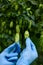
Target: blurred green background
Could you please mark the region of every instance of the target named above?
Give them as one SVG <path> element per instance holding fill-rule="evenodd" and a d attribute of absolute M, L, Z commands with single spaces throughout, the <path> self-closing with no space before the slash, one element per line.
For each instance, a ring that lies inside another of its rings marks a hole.
<path fill-rule="evenodd" d="M 43 65 L 43 0 L 0 0 L 0 52 L 1 52 L 7 47 L 15 41 L 14 39 L 15 37 L 16 29 L 16 25 L 19 24 L 20 26 L 20 39 L 22 50 L 25 46 L 24 42 L 23 44 L 24 40 L 24 34 L 25 30 L 28 30 L 30 34 L 30 37 L 36 46 L 39 56 L 38 59 L 37 59 L 30 65 Z"/>

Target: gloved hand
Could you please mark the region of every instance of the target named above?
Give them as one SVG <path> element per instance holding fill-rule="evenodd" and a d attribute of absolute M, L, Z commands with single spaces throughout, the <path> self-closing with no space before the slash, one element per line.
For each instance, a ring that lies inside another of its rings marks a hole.
<path fill-rule="evenodd" d="M 11 45 L 3 51 L 0 55 L 0 65 L 15 65 L 17 61 L 18 57 L 18 55 L 20 52 L 20 46 L 18 41 L 18 44 L 15 43 Z"/>
<path fill-rule="evenodd" d="M 26 41 L 26 47 L 21 53 L 20 57 L 17 62 L 16 65 L 30 65 L 38 56 L 38 54 L 35 46 L 31 40 L 29 39 L 31 38 L 27 38 Z"/>

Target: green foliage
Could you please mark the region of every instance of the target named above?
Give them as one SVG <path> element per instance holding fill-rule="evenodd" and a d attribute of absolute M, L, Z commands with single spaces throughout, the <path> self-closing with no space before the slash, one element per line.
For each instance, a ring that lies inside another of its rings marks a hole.
<path fill-rule="evenodd" d="M 24 35 L 25 30 L 28 30 L 30 34 L 30 38 L 32 39 L 36 46 L 39 54 L 39 56 L 38 60 L 34 61 L 32 65 L 39 65 L 37 64 L 42 65 L 43 65 L 43 0 L 0 0 L 0 52 L 5 48 L 7 47 L 15 41 L 14 39 L 16 31 L 16 25 L 19 24 L 20 26 L 20 39 L 22 48 L 24 48 L 24 44 L 22 44 L 24 40 L 23 36 L 24 38 Z"/>

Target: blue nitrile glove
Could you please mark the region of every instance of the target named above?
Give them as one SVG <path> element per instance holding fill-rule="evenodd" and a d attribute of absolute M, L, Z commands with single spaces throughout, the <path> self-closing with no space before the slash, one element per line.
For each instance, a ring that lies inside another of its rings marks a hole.
<path fill-rule="evenodd" d="M 15 65 L 18 59 L 18 55 L 20 52 L 20 48 L 19 41 L 17 44 L 15 43 L 11 45 L 3 51 L 0 55 L 0 65 Z"/>
<path fill-rule="evenodd" d="M 31 40 L 29 39 L 31 38 L 27 38 L 26 41 L 26 47 L 21 53 L 20 57 L 17 62 L 16 65 L 30 65 L 38 56 L 38 54 L 35 46 Z"/>

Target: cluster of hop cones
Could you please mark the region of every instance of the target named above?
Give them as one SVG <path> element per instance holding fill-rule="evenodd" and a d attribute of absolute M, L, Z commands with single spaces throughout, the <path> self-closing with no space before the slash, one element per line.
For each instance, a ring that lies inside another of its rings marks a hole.
<path fill-rule="evenodd" d="M 18 24 L 16 27 L 16 29 L 15 40 L 15 42 L 18 42 L 20 37 L 20 28 Z M 24 38 L 28 38 L 29 37 L 29 33 L 27 29 L 24 34 Z"/>

